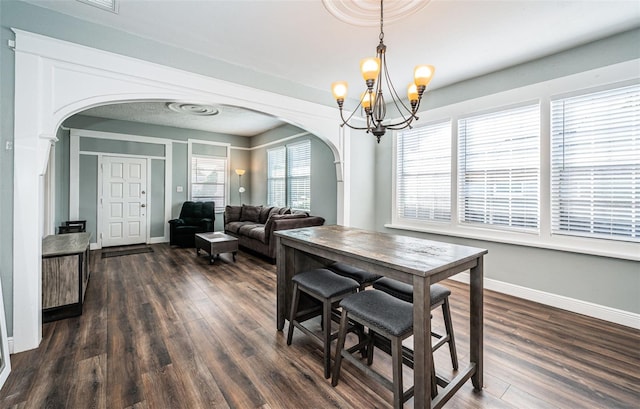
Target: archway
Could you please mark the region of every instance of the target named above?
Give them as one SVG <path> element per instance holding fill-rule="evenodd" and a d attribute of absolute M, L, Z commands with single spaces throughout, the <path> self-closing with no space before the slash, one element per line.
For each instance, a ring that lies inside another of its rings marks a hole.
<path fill-rule="evenodd" d="M 144 61 L 82 46 L 15 29 L 16 36 L 14 162 L 13 344 L 15 353 L 37 347 L 41 338 L 41 243 L 44 212 L 42 178 L 46 168 L 51 145 L 56 141 L 55 132 L 66 118 L 85 109 L 108 103 L 159 99 L 195 101 L 242 106 L 288 120 L 322 139 L 331 149 L 334 155 L 338 182 L 338 223 L 343 223 L 345 189 L 342 175 L 345 140 L 336 123 L 336 109 Z"/>

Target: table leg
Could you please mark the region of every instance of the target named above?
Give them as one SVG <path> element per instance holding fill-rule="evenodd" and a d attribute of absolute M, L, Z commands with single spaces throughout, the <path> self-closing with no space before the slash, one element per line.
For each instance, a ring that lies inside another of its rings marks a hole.
<path fill-rule="evenodd" d="M 470 361 L 476 364 L 475 372 L 472 376 L 472 383 L 476 391 L 483 389 L 483 258 L 481 255 L 477 260 L 477 265 L 470 270 Z"/>
<path fill-rule="evenodd" d="M 287 288 L 294 273 L 293 254 L 295 250 L 287 247 L 280 244 L 280 239 L 278 236 L 276 245 L 277 251 L 277 256 L 276 260 L 277 266 L 277 320 L 276 325 L 278 331 L 282 331 L 284 327 L 286 315 L 287 293 Z"/>
<path fill-rule="evenodd" d="M 414 408 L 431 408 L 431 369 L 432 365 L 431 342 L 430 295 L 430 277 L 424 277 L 414 276 L 413 283 L 414 300 L 413 307 L 414 335 Z"/>
<path fill-rule="evenodd" d="M 236 256 L 237 252 L 235 250 L 233 253 L 232 251 L 233 261 L 236 262 Z"/>

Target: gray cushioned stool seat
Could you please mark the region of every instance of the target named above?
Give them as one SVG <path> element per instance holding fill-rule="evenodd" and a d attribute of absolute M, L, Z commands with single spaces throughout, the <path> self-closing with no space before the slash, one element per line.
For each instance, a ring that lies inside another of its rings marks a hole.
<path fill-rule="evenodd" d="M 327 269 L 318 268 L 300 273 L 292 276 L 293 290 L 287 339 L 287 345 L 291 345 L 294 327 L 300 330 L 322 344 L 323 348 L 324 374 L 325 378 L 330 378 L 331 362 L 331 341 L 338 334 L 331 331 L 332 309 L 345 297 L 357 291 L 360 285 L 357 281 L 339 275 Z M 300 293 L 304 293 L 322 304 L 320 309 L 313 308 L 309 310 L 299 310 Z M 317 335 L 301 323 L 317 315 L 321 315 L 322 325 L 322 336 Z"/>
<path fill-rule="evenodd" d="M 438 284 L 432 284 L 430 287 L 430 302 L 432 310 L 442 305 L 442 313 L 446 331 L 443 335 L 432 331 L 432 335 L 439 339 L 433 346 L 434 351 L 435 350 L 448 343 L 453 368 L 457 370 L 458 366 L 457 354 L 455 346 L 455 340 L 449 302 L 449 298 L 451 291 L 445 286 Z M 373 288 L 382 291 L 409 303 L 413 303 L 413 286 L 387 277 L 383 277 L 373 283 Z"/>
<path fill-rule="evenodd" d="M 404 301 L 411 303 L 413 302 L 413 287 L 410 285 L 387 277 L 383 277 L 373 283 L 374 288 L 385 292 Z M 432 305 L 440 303 L 446 298 L 451 295 L 451 291 L 445 286 L 438 284 L 431 284 L 430 291 L 431 303 Z"/>
<path fill-rule="evenodd" d="M 403 350 L 402 341 L 413 335 L 413 304 L 401 300 L 385 292 L 373 289 L 359 292 L 347 296 L 339 302 L 342 308 L 335 363 L 333 370 L 332 386 L 338 385 L 342 360 L 345 359 L 388 388 L 393 392 L 393 406 L 397 409 L 402 408 L 404 402 L 413 397 L 413 387 L 409 388 L 405 393 L 402 380 Z M 359 350 L 364 343 L 361 342 L 345 350 L 346 326 L 350 319 L 369 328 L 368 338 L 364 341 L 367 345 L 367 358 L 366 363 L 354 357 L 353 353 Z M 388 350 L 391 356 L 393 378 L 391 382 L 375 369 L 371 368 L 376 337 L 382 337 L 390 343 Z"/>
<path fill-rule="evenodd" d="M 326 267 L 337 274 L 350 278 L 358 282 L 362 288 L 366 286 L 370 285 L 377 280 L 381 278 L 381 276 L 376 274 L 371 273 L 367 271 L 341 262 L 336 262 Z"/>
<path fill-rule="evenodd" d="M 400 337 L 412 331 L 413 327 L 413 305 L 397 298 L 384 292 L 375 290 L 369 290 L 356 293 L 345 298 L 340 302 L 340 306 L 347 311 L 349 315 L 354 316 L 367 323 L 369 327 L 380 329 L 396 337 Z"/>
<path fill-rule="evenodd" d="M 338 275 L 327 269 L 314 269 L 297 274 L 293 276 L 292 281 L 296 283 L 300 286 L 316 293 L 325 298 L 330 298 L 352 292 L 359 287 L 358 282 L 349 278 Z"/>

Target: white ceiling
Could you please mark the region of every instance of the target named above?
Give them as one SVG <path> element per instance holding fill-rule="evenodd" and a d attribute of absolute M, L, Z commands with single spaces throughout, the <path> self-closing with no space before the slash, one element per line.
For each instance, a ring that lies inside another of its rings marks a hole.
<path fill-rule="evenodd" d="M 379 26 L 365 27 L 346 23 L 331 15 L 320 0 L 119 0 L 117 15 L 74 0 L 23 0 L 28 2 L 66 14 L 185 49 L 288 81 L 327 92 L 328 104 L 334 104 L 329 93 L 330 84 L 337 80 L 347 80 L 351 86 L 351 96 L 357 96 L 364 88 L 358 72 L 360 59 L 374 54 L 378 42 Z M 414 14 L 394 22 L 385 21 L 385 40 L 390 74 L 401 95 L 411 79 L 413 67 L 421 62 L 436 66 L 436 75 L 429 88 L 435 89 L 558 52 L 640 26 L 640 1 L 612 0 L 567 1 L 563 0 L 432 0 Z M 377 9 L 379 0 L 347 0 L 355 7 Z M 385 0 L 385 9 L 391 11 L 408 3 L 422 0 Z M 119 116 L 131 111 L 138 115 L 148 107 L 137 110 L 120 110 Z M 373 12 L 374 25 L 379 17 Z"/>

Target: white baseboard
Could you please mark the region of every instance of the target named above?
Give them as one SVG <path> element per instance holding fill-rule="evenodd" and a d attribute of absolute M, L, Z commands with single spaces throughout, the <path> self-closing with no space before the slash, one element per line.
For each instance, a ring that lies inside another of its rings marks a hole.
<path fill-rule="evenodd" d="M 13 354 L 14 352 L 14 342 L 13 337 L 8 337 L 8 346 L 9 354 Z"/>
<path fill-rule="evenodd" d="M 152 244 L 165 243 L 169 242 L 169 239 L 165 237 L 154 237 L 148 239 L 147 244 Z"/>
<path fill-rule="evenodd" d="M 640 329 L 640 314 L 630 312 L 554 294 L 524 287 L 492 279 L 484 278 L 484 288 L 558 308 L 633 328 Z M 469 273 L 462 273 L 450 278 L 453 280 L 469 284 Z"/>

